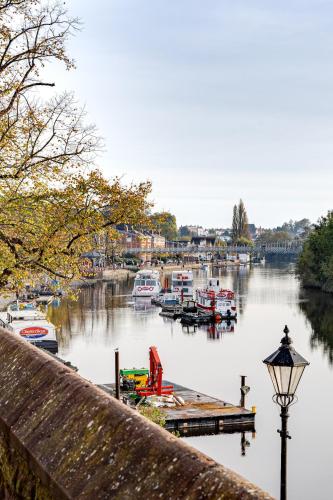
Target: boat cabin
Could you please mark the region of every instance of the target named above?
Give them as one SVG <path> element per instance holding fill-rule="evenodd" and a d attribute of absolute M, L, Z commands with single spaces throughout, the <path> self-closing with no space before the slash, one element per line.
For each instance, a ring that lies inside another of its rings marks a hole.
<path fill-rule="evenodd" d="M 172 276 L 171 287 L 172 293 L 177 293 L 182 294 L 185 296 L 193 296 L 193 274 L 191 270 L 183 271 L 176 271 L 172 272 Z"/>

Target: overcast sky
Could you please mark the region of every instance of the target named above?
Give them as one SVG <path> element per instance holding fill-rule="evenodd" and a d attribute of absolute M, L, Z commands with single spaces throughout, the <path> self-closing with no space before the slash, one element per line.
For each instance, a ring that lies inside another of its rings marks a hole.
<path fill-rule="evenodd" d="M 67 0 L 70 12 L 83 20 L 83 30 L 70 42 L 70 51 L 78 64 L 75 72 L 57 72 L 55 79 L 58 89 L 74 90 L 79 100 L 86 105 L 90 121 L 95 122 L 106 142 L 106 152 L 100 159 L 100 166 L 108 176 L 123 175 L 126 182 L 137 181 L 149 178 L 153 183 L 153 197 L 157 209 L 169 210 L 176 215 L 178 224 L 198 224 L 208 227 L 228 226 L 231 222 L 233 204 L 243 198 L 250 221 L 265 227 L 278 225 L 286 220 L 307 217 L 314 221 L 332 208 L 333 156 L 333 1 L 309 0 L 97 0 Z"/>

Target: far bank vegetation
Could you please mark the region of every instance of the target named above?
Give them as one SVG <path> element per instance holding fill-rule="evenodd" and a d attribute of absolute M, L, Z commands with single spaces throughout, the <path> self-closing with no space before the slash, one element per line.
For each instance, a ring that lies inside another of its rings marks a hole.
<path fill-rule="evenodd" d="M 333 211 L 329 211 L 326 217 L 322 217 L 314 227 L 313 231 L 309 235 L 304 244 L 303 249 L 298 261 L 297 270 L 299 276 L 304 287 L 311 288 L 317 288 L 327 292 L 333 293 Z"/>

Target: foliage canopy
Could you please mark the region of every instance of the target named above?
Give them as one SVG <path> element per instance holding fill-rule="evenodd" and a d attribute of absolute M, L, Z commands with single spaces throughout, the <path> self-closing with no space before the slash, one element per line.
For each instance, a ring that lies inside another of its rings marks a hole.
<path fill-rule="evenodd" d="M 329 211 L 326 217 L 322 217 L 309 235 L 305 243 L 301 254 L 298 261 L 297 270 L 304 286 L 318 288 L 328 292 L 333 292 L 333 212 Z"/>
<path fill-rule="evenodd" d="M 239 243 L 241 239 L 250 240 L 250 236 L 248 226 L 248 218 L 246 210 L 243 202 L 240 198 L 239 204 L 234 206 L 233 210 L 232 229 L 232 239 L 235 244 Z"/>
<path fill-rule="evenodd" d="M 45 5 L 39 0 L 0 0 L 0 243 L 0 287 L 9 286 L 16 288 L 27 281 L 37 280 L 45 275 L 59 278 L 67 282 L 80 275 L 80 255 L 91 248 L 92 235 L 108 230 L 110 238 L 115 237 L 114 225 L 119 223 L 140 224 L 148 222 L 146 214 L 150 207 L 147 198 L 151 190 L 150 182 L 144 182 L 137 185 L 123 186 L 119 177 L 110 181 L 93 165 L 102 146 L 94 126 L 84 124 L 85 113 L 77 105 L 73 96 L 68 94 L 52 95 L 48 101 L 43 101 L 36 91 L 43 87 L 53 87 L 54 83 L 43 80 L 43 68 L 49 61 L 57 61 L 64 64 L 67 69 L 75 67 L 66 50 L 66 41 L 79 27 L 78 19 L 69 17 L 63 3 Z"/>
<path fill-rule="evenodd" d="M 151 228 L 155 231 L 163 236 L 168 240 L 173 240 L 178 236 L 178 232 L 176 218 L 174 215 L 169 212 L 158 212 L 150 215 L 151 223 Z"/>

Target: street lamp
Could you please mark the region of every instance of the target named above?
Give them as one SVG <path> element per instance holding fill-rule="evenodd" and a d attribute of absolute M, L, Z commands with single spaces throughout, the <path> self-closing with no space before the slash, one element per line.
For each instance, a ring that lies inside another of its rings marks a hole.
<path fill-rule="evenodd" d="M 283 331 L 285 335 L 281 340 L 281 346 L 263 361 L 267 366 L 274 387 L 275 393 L 272 400 L 281 407 L 281 422 L 282 428 L 279 432 L 281 437 L 281 469 L 280 500 L 286 500 L 287 496 L 286 482 L 287 478 L 287 439 L 291 438 L 287 429 L 288 410 L 290 405 L 297 402 L 296 390 L 304 370 L 309 363 L 299 354 L 295 350 L 291 345 L 292 341 L 289 335 L 289 330 L 286 325 Z"/>

